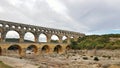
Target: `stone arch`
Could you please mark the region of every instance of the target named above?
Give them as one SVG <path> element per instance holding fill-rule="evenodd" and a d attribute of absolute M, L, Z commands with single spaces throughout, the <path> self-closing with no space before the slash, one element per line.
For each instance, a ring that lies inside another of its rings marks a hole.
<path fill-rule="evenodd" d="M 32 30 L 31 26 L 30 28 L 29 26 L 28 30 Z"/>
<path fill-rule="evenodd" d="M 20 29 L 23 27 L 19 26 L 16 28 Z"/>
<path fill-rule="evenodd" d="M 75 37 L 73 36 L 69 37 L 72 39 Z"/>
<path fill-rule="evenodd" d="M 24 35 L 24 42 L 35 42 L 35 37 L 34 33 L 30 32 L 26 32 Z"/>
<path fill-rule="evenodd" d="M 39 42 L 47 42 L 47 35 L 45 33 L 41 33 L 39 36 Z"/>
<path fill-rule="evenodd" d="M 36 31 L 36 28 L 33 28 L 33 31 Z"/>
<path fill-rule="evenodd" d="M 14 25 L 12 25 L 12 28 L 16 28 L 16 26 Z"/>
<path fill-rule="evenodd" d="M 45 45 L 41 48 L 41 52 L 44 53 L 49 53 L 50 49 L 51 48 L 47 45 Z"/>
<path fill-rule="evenodd" d="M 0 24 L 0 27 L 3 27 L 3 24 Z"/>
<path fill-rule="evenodd" d="M 58 35 L 55 34 L 51 36 L 51 42 L 56 43 L 60 42 L 58 41 L 60 40 Z"/>
<path fill-rule="evenodd" d="M 66 48 L 66 50 L 70 50 L 71 46 L 70 48 L 70 45 L 67 45 Z"/>
<path fill-rule="evenodd" d="M 23 27 L 24 30 L 27 30 L 27 27 Z"/>
<path fill-rule="evenodd" d="M 32 53 L 36 54 L 38 51 L 38 49 L 36 45 L 31 45 L 27 47 L 26 52 L 26 53 L 31 54 Z"/>
<path fill-rule="evenodd" d="M 19 42 L 20 35 L 18 31 L 12 30 L 8 31 L 7 30 L 5 37 L 5 41 L 8 42 Z"/>
<path fill-rule="evenodd" d="M 44 29 L 40 30 L 43 32 L 44 32 Z"/>
<path fill-rule="evenodd" d="M 67 36 L 63 36 L 62 38 L 62 42 L 65 43 L 69 42 L 68 41 L 68 37 Z"/>
<path fill-rule="evenodd" d="M 47 31 L 50 33 L 53 31 L 49 30 Z"/>
<path fill-rule="evenodd" d="M 9 28 L 10 26 L 9 25 L 5 25 L 5 27 Z"/>
<path fill-rule="evenodd" d="M 57 53 L 61 53 L 62 51 L 62 46 L 61 45 L 57 45 L 56 47 L 55 45 L 54 52 Z"/>
<path fill-rule="evenodd" d="M 7 48 L 8 52 L 8 54 L 14 55 L 15 53 L 15 56 L 17 52 L 17 56 L 19 54 L 20 56 L 22 49 L 19 45 L 15 44 L 12 44 L 14 45 L 11 45 Z"/>
<path fill-rule="evenodd" d="M 2 54 L 2 48 L 0 46 L 0 57 Z"/>
<path fill-rule="evenodd" d="M 37 30 L 40 31 L 39 27 Z"/>
<path fill-rule="evenodd" d="M 70 41 L 73 41 L 74 40 L 74 36 L 70 36 Z"/>
<path fill-rule="evenodd" d="M 48 31 L 46 28 L 45 30 L 46 34 Z"/>

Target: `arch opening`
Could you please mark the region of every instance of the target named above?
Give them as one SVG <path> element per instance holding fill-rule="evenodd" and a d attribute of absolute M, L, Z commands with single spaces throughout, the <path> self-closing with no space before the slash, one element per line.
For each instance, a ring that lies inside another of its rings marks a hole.
<path fill-rule="evenodd" d="M 39 36 L 39 42 L 47 42 L 47 36 L 44 34 L 42 32 Z"/>
<path fill-rule="evenodd" d="M 73 36 L 69 37 L 72 39 L 75 37 Z"/>
<path fill-rule="evenodd" d="M 54 52 L 57 53 L 63 52 L 62 51 L 62 46 L 58 45 L 54 48 Z"/>
<path fill-rule="evenodd" d="M 24 27 L 23 29 L 26 30 L 28 28 Z"/>
<path fill-rule="evenodd" d="M 5 36 L 5 41 L 8 42 L 19 42 L 20 35 L 19 34 L 17 31 L 11 30 L 12 31 L 8 31 Z"/>
<path fill-rule="evenodd" d="M 39 51 L 38 50 L 37 46 L 33 45 L 31 45 L 27 47 L 26 52 L 28 54 L 35 54 Z"/>
<path fill-rule="evenodd" d="M 9 27 L 9 25 L 5 25 L 5 27 Z"/>
<path fill-rule="evenodd" d="M 9 47 L 8 47 L 7 51 L 8 50 L 7 54 L 12 56 L 14 56 L 12 55 L 17 56 L 21 54 L 21 47 L 18 45 L 12 45 Z"/>
<path fill-rule="evenodd" d="M 67 47 L 66 45 L 66 49 L 67 51 L 70 50 L 70 49 L 71 48 L 69 44 Z"/>
<path fill-rule="evenodd" d="M 67 38 L 68 40 L 67 36 L 63 36 L 62 39 L 63 43 L 67 43 Z"/>
<path fill-rule="evenodd" d="M 50 49 L 51 48 L 47 45 L 44 45 L 41 50 L 42 54 L 47 53 L 49 53 Z"/>
<path fill-rule="evenodd" d="M 35 37 L 33 33 L 29 32 L 27 32 L 26 34 L 25 32 L 24 38 L 24 42 L 34 42 L 35 41 Z"/>
<path fill-rule="evenodd" d="M 58 43 L 59 41 L 59 37 L 56 35 L 52 35 L 51 38 L 51 42 L 54 43 Z"/>
<path fill-rule="evenodd" d="M 21 29 L 21 26 L 18 26 L 18 29 Z"/>
<path fill-rule="evenodd" d="M 3 27 L 3 24 L 0 24 L 0 27 Z"/>
<path fill-rule="evenodd" d="M 74 41 L 74 36 L 71 36 L 70 39 L 70 41 Z"/>
<path fill-rule="evenodd" d="M 14 24 L 12 27 L 13 28 L 15 28 Z"/>

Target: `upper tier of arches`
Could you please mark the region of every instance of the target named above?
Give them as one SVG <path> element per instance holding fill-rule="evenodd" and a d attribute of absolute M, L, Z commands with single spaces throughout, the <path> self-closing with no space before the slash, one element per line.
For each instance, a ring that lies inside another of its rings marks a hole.
<path fill-rule="evenodd" d="M 19 40 L 20 42 L 24 42 L 24 38 L 25 39 L 27 38 L 24 36 L 29 36 L 28 32 L 29 33 L 33 35 L 33 40 L 31 41 L 38 42 L 39 42 L 40 39 L 38 38 L 42 36 L 39 35 L 44 34 L 46 38 L 46 42 L 50 42 L 51 40 L 52 35 L 56 35 L 58 38 L 58 40 L 60 43 L 63 38 L 63 36 L 67 37 L 67 39 L 71 38 L 72 37 L 77 38 L 82 37 L 85 35 L 81 33 L 74 32 L 63 30 L 49 28 L 36 26 L 33 25 L 21 24 L 11 22 L 3 21 L 0 20 L 0 27 L 1 41 L 5 41 L 6 36 L 9 31 L 16 31 L 14 32 L 18 33 L 20 39 Z"/>

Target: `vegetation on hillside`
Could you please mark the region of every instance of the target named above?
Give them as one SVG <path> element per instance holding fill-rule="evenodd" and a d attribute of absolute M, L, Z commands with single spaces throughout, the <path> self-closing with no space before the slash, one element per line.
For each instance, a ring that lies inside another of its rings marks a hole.
<path fill-rule="evenodd" d="M 104 35 L 90 35 L 80 38 L 76 41 L 75 42 L 72 38 L 71 43 L 71 48 L 74 49 L 96 49 L 94 48 L 99 49 L 120 49 L 120 34 L 108 34 Z M 116 39 L 118 40 L 113 40 Z"/>
<path fill-rule="evenodd" d="M 19 39 L 15 38 L 8 38 L 7 37 L 6 42 L 19 42 Z M 24 42 L 33 42 L 35 41 L 28 40 L 24 40 Z"/>

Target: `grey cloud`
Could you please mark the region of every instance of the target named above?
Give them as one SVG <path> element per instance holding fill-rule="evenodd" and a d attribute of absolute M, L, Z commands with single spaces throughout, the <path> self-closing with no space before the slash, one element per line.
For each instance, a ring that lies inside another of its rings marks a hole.
<path fill-rule="evenodd" d="M 57 2 L 60 2 L 62 6 L 61 5 L 61 9 L 63 6 L 65 10 L 63 10 L 60 12 L 55 11 L 55 9 L 48 4 L 47 0 L 13 0 L 16 2 L 12 2 L 9 0 L 0 0 L 0 19 L 12 21 L 25 23 L 28 24 L 32 24 L 47 27 L 62 29 L 74 31 L 80 32 L 84 32 L 86 33 L 104 30 L 120 29 L 120 25 L 119 21 L 120 17 L 120 1 L 116 0 L 57 0 Z"/>
<path fill-rule="evenodd" d="M 89 29 L 87 32 L 103 30 L 111 30 L 115 28 L 120 28 L 119 26 L 120 26 L 119 20 L 120 16 L 120 7 L 117 6 L 120 6 L 120 1 L 116 0 L 91 0 L 93 1 L 89 0 L 91 1 L 85 0 L 84 1 L 82 0 L 76 0 L 73 2 L 71 2 L 68 0 L 64 2 L 66 3 L 64 4 L 68 5 L 69 10 L 70 10 L 69 14 L 71 14 L 75 20 L 80 22 L 88 27 Z M 82 3 L 80 2 L 82 1 Z"/>

